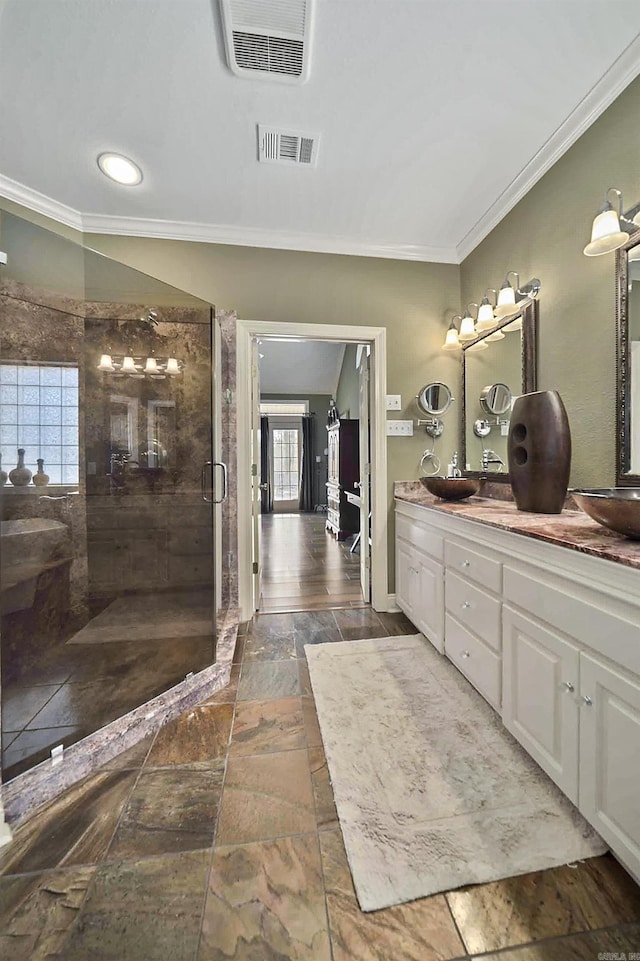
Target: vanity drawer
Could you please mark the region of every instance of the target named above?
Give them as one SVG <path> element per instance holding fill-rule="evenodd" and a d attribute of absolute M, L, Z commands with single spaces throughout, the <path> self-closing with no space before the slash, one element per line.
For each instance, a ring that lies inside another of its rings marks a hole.
<path fill-rule="evenodd" d="M 501 602 L 447 568 L 445 578 L 445 604 L 447 612 L 471 630 L 497 652 L 501 651 Z"/>
<path fill-rule="evenodd" d="M 599 597 L 592 589 L 587 596 L 578 596 L 579 588 L 558 578 L 553 582 L 551 575 L 539 578 L 512 569 L 505 565 L 504 576 L 504 600 L 520 609 L 534 618 L 549 625 L 556 631 L 563 634 L 609 658 L 621 667 L 640 675 L 640 618 L 637 611 L 617 604 L 603 595 Z"/>
<path fill-rule="evenodd" d="M 433 557 L 437 560 L 441 561 L 444 554 L 444 544 L 443 537 L 439 534 L 405 517 L 396 516 L 396 534 L 414 546 Z"/>
<path fill-rule="evenodd" d="M 449 541 L 445 545 L 445 560 L 447 567 L 460 573 L 474 582 L 499 594 L 502 586 L 502 565 L 499 561 L 481 554 L 469 548 L 463 542 Z"/>
<path fill-rule="evenodd" d="M 492 706 L 499 711 L 501 706 L 501 658 L 449 614 L 447 614 L 445 620 L 445 654 Z"/>

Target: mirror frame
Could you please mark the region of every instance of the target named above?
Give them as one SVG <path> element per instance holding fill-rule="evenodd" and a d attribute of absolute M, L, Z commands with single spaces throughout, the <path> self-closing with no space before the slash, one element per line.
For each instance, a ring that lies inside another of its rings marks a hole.
<path fill-rule="evenodd" d="M 630 429 L 631 379 L 628 367 L 629 359 L 628 273 L 628 251 L 640 244 L 640 227 L 622 247 L 616 251 L 616 289 L 615 293 L 616 307 L 616 486 L 625 487 L 640 487 L 640 474 L 629 473 L 626 469 L 630 462 Z"/>
<path fill-rule="evenodd" d="M 461 353 L 461 375 L 460 434 L 459 441 L 460 463 L 466 466 L 466 378 L 465 355 L 468 348 L 483 340 L 489 335 L 513 322 L 519 315 L 522 319 L 521 340 L 521 371 L 522 375 L 521 394 L 530 393 L 537 390 L 538 323 L 539 317 L 539 306 L 537 300 L 529 300 L 518 307 L 518 311 L 501 320 L 497 325 L 463 346 Z M 501 483 L 510 483 L 509 472 L 486 472 L 461 469 L 462 476 L 495 481 Z"/>
<path fill-rule="evenodd" d="M 416 396 L 416 404 L 419 411 L 427 416 L 436 417 L 440 417 L 449 410 L 455 399 L 451 390 L 443 381 L 433 381 L 422 387 Z M 449 396 L 447 403 L 444 407 L 436 409 L 428 407 L 421 402 L 421 398 L 428 389 L 434 387 L 442 387 L 448 392 Z"/>

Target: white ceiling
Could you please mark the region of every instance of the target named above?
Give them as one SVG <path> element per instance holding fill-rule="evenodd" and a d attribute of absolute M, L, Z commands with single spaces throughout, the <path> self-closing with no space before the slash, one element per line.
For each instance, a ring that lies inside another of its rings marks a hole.
<path fill-rule="evenodd" d="M 324 394 L 335 396 L 345 350 L 345 344 L 313 341 L 278 341 L 262 339 L 259 345 L 259 352 L 264 356 L 259 360 L 260 378 L 260 389 L 262 394 L 282 394 L 296 395 L 303 399 L 312 394 Z"/>
<path fill-rule="evenodd" d="M 0 193 L 86 230 L 456 262 L 469 252 L 548 167 L 640 71 L 640 2 L 629 0 L 317 0 L 310 79 L 297 85 L 234 77 L 226 65 L 217 0 L 0 0 Z M 317 167 L 310 169 L 258 164 L 256 126 L 261 123 L 321 133 Z M 105 149 L 120 151 L 141 164 L 145 179 L 137 189 L 117 186 L 99 174 L 95 157 Z"/>

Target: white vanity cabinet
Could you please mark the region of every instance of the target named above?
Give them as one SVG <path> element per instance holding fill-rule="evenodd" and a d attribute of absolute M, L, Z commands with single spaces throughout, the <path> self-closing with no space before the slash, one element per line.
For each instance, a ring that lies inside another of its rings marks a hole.
<path fill-rule="evenodd" d="M 441 627 L 439 648 L 502 716 L 503 723 L 596 829 L 631 873 L 640 880 L 640 570 L 465 518 L 397 500 L 398 604 L 418 628 L 428 635 L 412 611 L 400 573 L 405 558 L 431 544 L 431 560 L 441 571 L 444 591 L 432 591 L 430 603 L 441 605 L 426 618 Z M 414 608 L 423 601 L 420 592 L 412 594 Z M 423 548 L 418 547 L 413 535 L 419 530 Z M 438 544 L 439 560 L 434 560 L 433 545 Z"/>
<path fill-rule="evenodd" d="M 396 546 L 396 599 L 398 605 L 415 625 L 432 643 L 441 654 L 444 648 L 443 571 L 441 560 L 443 553 L 443 537 L 433 532 L 419 520 L 410 521 L 405 518 L 398 518 Z"/>
<path fill-rule="evenodd" d="M 554 781 L 574 803 L 578 803 L 578 735 L 579 705 L 577 700 L 579 689 L 580 652 L 577 646 L 505 604 L 503 614 L 503 723 Z"/>
<path fill-rule="evenodd" d="M 580 755 L 579 809 L 584 816 L 596 829 L 636 877 L 640 876 L 640 678 L 631 676 L 586 653 L 580 654 Z"/>

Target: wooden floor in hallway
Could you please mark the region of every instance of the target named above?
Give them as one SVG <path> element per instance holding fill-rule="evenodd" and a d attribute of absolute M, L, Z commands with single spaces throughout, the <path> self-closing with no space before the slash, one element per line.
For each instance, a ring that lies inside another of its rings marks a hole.
<path fill-rule="evenodd" d="M 262 576 L 261 613 L 336 609 L 348 607 L 361 607 L 365 605 L 360 584 L 360 558 L 357 552 L 349 553 L 353 538 L 339 542 L 325 530 L 325 515 L 321 513 L 271 513 L 262 516 L 262 544 L 261 548 Z"/>

